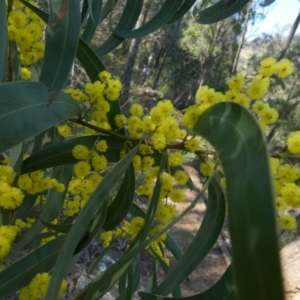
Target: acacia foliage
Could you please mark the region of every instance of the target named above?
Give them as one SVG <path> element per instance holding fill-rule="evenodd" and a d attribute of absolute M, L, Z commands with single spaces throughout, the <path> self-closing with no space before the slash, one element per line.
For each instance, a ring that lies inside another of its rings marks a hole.
<path fill-rule="evenodd" d="M 37 299 L 46 293 L 45 299 L 56 299 L 66 285 L 63 280 L 77 260 L 79 255 L 95 236 L 100 234 L 104 246 L 109 246 L 112 236 L 127 237 L 128 249 L 117 262 L 96 278 L 77 295 L 75 299 L 99 299 L 118 281 L 121 298 L 130 299 L 137 288 L 140 275 L 139 254 L 145 249 L 149 250 L 168 275 L 156 286 L 154 274 L 150 293 L 140 293 L 141 299 L 163 299 L 170 293 L 181 298 L 180 285 L 213 246 L 222 229 L 227 205 L 228 207 L 233 253 L 233 264 L 212 288 L 196 297 L 204 299 L 284 299 L 278 252 L 273 196 L 267 148 L 261 129 L 253 115 L 241 104 L 221 101 L 217 92 L 211 91 L 219 103 L 202 110 L 197 106 L 196 118 L 189 112 L 185 130 L 180 127 L 170 100 L 161 101 L 151 112 L 150 117 L 142 119 L 142 107 L 133 106 L 127 127 L 118 102 L 118 98 L 122 87 L 121 82 L 106 71 L 98 55 L 108 53 L 127 38 L 137 38 L 155 31 L 164 24 L 177 21 L 188 11 L 195 1 L 166 1 L 155 16 L 140 28 L 132 30 L 142 8 L 143 1 L 127 1 L 118 24 L 104 44 L 94 51 L 88 44 L 98 22 L 110 13 L 115 2 L 85 1 L 81 8 L 77 1 L 50 1 L 50 15 L 24 0 L 7 2 L 0 0 L 0 25 L 4 33 L 0 38 L 1 102 L 0 123 L 5 130 L 1 131 L 1 150 L 4 158 L 1 162 L 1 258 L 28 245 L 31 251 L 0 271 L 0 297 L 4 298 L 20 289 L 20 299 Z M 174 202 L 182 200 L 182 193 L 173 186 L 173 177 L 192 188 L 192 182 L 181 169 L 182 153 L 173 150 L 191 151 L 204 157 L 212 153 L 222 164 L 226 180 L 227 202 L 217 176 L 217 170 L 212 169 L 200 193 L 182 214 L 176 216 L 176 207 L 167 200 L 169 196 Z M 169 229 L 193 208 L 207 189 L 209 198 L 205 217 L 188 250 L 182 254 Z M 249 1 L 228 2 L 225 6 L 222 0 L 196 16 L 203 23 L 220 21 L 240 9 Z M 90 79 L 84 91 L 64 88 L 75 58 L 79 60 Z M 134 190 L 149 197 L 149 207 L 145 212 L 133 202 Z M 177 266 L 170 270 L 163 249 L 165 245 L 178 260 Z M 143 188 L 135 185 L 135 173 L 148 171 Z M 210 142 L 216 152 L 200 149 L 198 134 Z M 27 82 L 31 72 L 38 68 L 37 82 Z M 84 18 L 89 18 L 83 34 L 80 30 Z M 134 217 L 129 224 L 125 219 L 128 212 Z M 45 28 L 45 45 L 40 33 Z M 30 155 L 23 161 L 23 155 Z"/>

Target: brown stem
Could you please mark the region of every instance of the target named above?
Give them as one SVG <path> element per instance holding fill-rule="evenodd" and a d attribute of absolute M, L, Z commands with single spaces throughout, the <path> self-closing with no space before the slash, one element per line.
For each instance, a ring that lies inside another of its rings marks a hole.
<path fill-rule="evenodd" d="M 106 129 L 100 128 L 96 126 L 84 121 L 80 119 L 73 118 L 68 120 L 71 122 L 76 123 L 92 129 L 98 132 L 106 134 L 117 138 L 124 141 L 129 141 L 139 143 L 140 139 L 128 137 L 122 135 Z M 184 145 L 184 141 L 174 144 L 168 144 L 164 149 L 164 150 L 171 149 L 176 150 L 180 150 L 190 152 Z M 215 151 L 208 150 L 202 149 L 198 149 L 200 150 L 195 151 L 195 154 L 200 155 L 200 154 L 213 155 L 217 155 Z M 153 147 L 153 143 L 147 142 L 147 144 Z"/>

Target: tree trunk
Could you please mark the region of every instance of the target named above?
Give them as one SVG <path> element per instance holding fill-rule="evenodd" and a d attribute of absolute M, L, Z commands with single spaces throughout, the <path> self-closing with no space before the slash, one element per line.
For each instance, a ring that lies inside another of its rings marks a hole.
<path fill-rule="evenodd" d="M 238 64 L 242 48 L 244 44 L 245 38 L 245 36 L 247 32 L 247 30 L 249 19 L 252 6 L 252 1 L 250 1 L 248 5 L 245 18 L 245 22 L 240 43 L 239 43 L 238 47 L 234 60 L 230 74 L 230 76 L 236 74 Z"/>
<path fill-rule="evenodd" d="M 125 68 L 125 70 L 122 76 L 123 89 L 122 93 L 120 97 L 120 102 L 121 106 L 126 104 L 128 100 L 129 96 L 131 80 L 133 72 L 133 70 L 139 47 L 141 41 L 141 37 L 137 39 L 133 39 L 131 42 L 128 55 L 127 62 Z M 145 21 L 150 7 L 151 1 L 148 0 L 144 5 L 142 9 L 142 11 L 136 24 L 136 28 L 137 28 L 141 27 L 144 23 Z"/>
<path fill-rule="evenodd" d="M 298 26 L 300 21 L 300 11 L 292 26 L 288 37 L 283 48 L 281 50 L 277 58 L 277 60 L 278 60 L 282 59 L 290 46 L 293 39 Z"/>
<path fill-rule="evenodd" d="M 178 32 L 180 27 L 181 20 L 179 20 L 176 25 L 174 29 L 173 35 L 166 50 L 164 57 L 160 66 L 157 74 L 153 85 L 153 89 L 156 89 L 158 85 L 160 76 L 162 71 L 165 64 L 166 59 L 169 54 L 170 51 L 174 45 L 177 39 Z"/>

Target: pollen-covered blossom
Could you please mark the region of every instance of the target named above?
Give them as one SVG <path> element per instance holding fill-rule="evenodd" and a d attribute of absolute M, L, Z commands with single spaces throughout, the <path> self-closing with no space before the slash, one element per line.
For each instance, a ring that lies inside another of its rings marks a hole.
<path fill-rule="evenodd" d="M 91 169 L 90 164 L 88 162 L 84 161 L 78 161 L 74 166 L 74 172 L 77 178 L 80 178 L 85 177 L 90 173 Z"/>
<path fill-rule="evenodd" d="M 283 78 L 285 78 L 291 75 L 294 71 L 294 63 L 293 63 L 287 59 L 281 59 L 276 65 L 277 73 L 278 77 Z"/>
<path fill-rule="evenodd" d="M 104 155 L 100 155 L 96 153 L 94 153 L 94 155 L 92 157 L 92 165 L 94 169 L 98 171 L 102 171 L 102 170 L 106 169 L 107 165 L 107 160 L 105 156 Z"/>
<path fill-rule="evenodd" d="M 212 175 L 212 174 L 214 170 L 214 166 L 215 166 L 214 162 L 210 161 L 206 161 L 205 163 L 201 163 L 200 167 L 200 171 L 203 175 L 208 176 Z"/>
<path fill-rule="evenodd" d="M 296 154 L 300 154 L 300 131 L 294 131 L 296 132 L 291 132 L 288 137 L 287 142 L 288 149 L 291 153 Z"/>
<path fill-rule="evenodd" d="M 42 298 L 46 293 L 47 292 L 51 277 L 48 273 L 38 273 L 31 281 L 29 285 L 28 286 L 21 289 L 20 292 L 19 296 L 19 300 L 37 300 Z M 68 284 L 66 280 L 63 280 L 59 290 L 58 297 L 61 298 L 66 290 Z"/>
<path fill-rule="evenodd" d="M 244 88 L 245 84 L 245 77 L 241 75 L 237 75 L 227 79 L 226 82 L 227 84 L 231 90 L 236 90 L 238 91 Z"/>
<path fill-rule="evenodd" d="M 180 171 L 176 171 L 174 175 L 174 178 L 179 185 L 184 185 L 188 182 L 189 178 L 188 174 L 184 171 L 182 170 L 178 170 Z"/>
<path fill-rule="evenodd" d="M 30 79 L 32 75 L 30 70 L 28 68 L 24 67 L 22 67 L 21 70 L 21 75 L 23 80 L 28 80 Z"/>
<path fill-rule="evenodd" d="M 267 92 L 267 90 L 270 84 L 270 78 L 268 77 L 263 77 L 262 75 L 258 75 L 254 77 L 250 85 L 247 89 L 246 92 L 249 97 L 254 100 L 257 100 L 263 97 Z"/>
<path fill-rule="evenodd" d="M 281 212 L 285 211 L 288 207 L 288 206 L 285 200 L 281 197 L 276 197 L 276 208 L 278 212 Z"/>
<path fill-rule="evenodd" d="M 280 226 L 282 229 L 291 230 L 295 229 L 297 227 L 297 223 L 295 217 L 292 216 L 287 214 L 283 214 L 278 217 L 278 222 Z"/>
<path fill-rule="evenodd" d="M 299 178 L 299 169 L 296 167 L 289 164 L 284 164 L 279 167 L 277 172 L 276 177 L 280 182 L 285 183 L 291 183 L 295 181 Z"/>
<path fill-rule="evenodd" d="M 143 109 L 141 105 L 136 103 L 132 105 L 130 109 L 130 111 L 131 115 L 136 116 L 137 116 L 141 117 L 143 114 Z"/>
<path fill-rule="evenodd" d="M 268 57 L 261 61 L 258 67 L 258 72 L 259 74 L 267 77 L 271 77 L 277 70 L 277 63 L 276 59 L 272 58 L 273 57 Z"/>
<path fill-rule="evenodd" d="M 186 147 L 189 151 L 194 152 L 197 150 L 198 150 L 200 144 L 198 139 L 197 138 L 193 138 L 189 140 L 185 143 L 185 144 Z"/>
<path fill-rule="evenodd" d="M 178 152 L 173 152 L 168 155 L 168 162 L 170 166 L 178 166 L 182 165 L 184 158 L 182 153 Z"/>
<path fill-rule="evenodd" d="M 181 189 L 175 188 L 171 188 L 169 194 L 169 196 L 173 202 L 181 202 L 185 200 L 186 198 L 186 196 L 183 190 Z"/>
<path fill-rule="evenodd" d="M 67 125 L 60 125 L 59 127 L 58 125 L 58 130 L 59 134 L 63 136 L 63 137 L 67 137 L 71 132 L 71 127 Z"/>
<path fill-rule="evenodd" d="M 125 124 L 126 125 L 127 124 L 127 120 L 126 116 L 123 115 L 123 114 L 119 114 L 115 116 L 114 119 L 115 123 L 118 128 L 123 128 Z"/>
<path fill-rule="evenodd" d="M 77 145 L 73 148 L 72 153 L 72 154 L 76 159 L 87 160 L 89 157 L 89 149 L 84 145 Z"/>
<path fill-rule="evenodd" d="M 260 111 L 258 114 L 261 119 L 265 124 L 269 124 L 273 123 L 277 121 L 279 115 L 277 110 L 273 108 L 269 107 L 266 107 L 261 110 Z"/>

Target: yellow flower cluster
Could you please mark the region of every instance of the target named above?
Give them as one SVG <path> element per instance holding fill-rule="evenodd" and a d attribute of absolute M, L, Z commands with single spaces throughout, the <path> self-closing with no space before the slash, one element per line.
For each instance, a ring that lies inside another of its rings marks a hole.
<path fill-rule="evenodd" d="M 70 88 L 66 90 L 67 95 L 68 94 L 76 100 L 87 104 L 89 108 L 89 117 L 88 122 L 93 125 L 106 129 L 112 129 L 108 121 L 107 113 L 110 111 L 110 102 L 118 99 L 120 95 L 122 88 L 122 84 L 119 79 L 114 79 L 111 74 L 107 71 L 103 71 L 99 73 L 99 79 L 93 83 L 87 83 L 85 87 L 84 91 L 77 89 Z M 58 130 L 61 135 L 65 137 L 71 135 L 71 127 L 65 124 L 58 127 Z M 89 128 L 85 128 L 85 134 L 91 134 L 95 132 Z M 123 119 L 121 118 L 116 122 L 118 127 L 122 127 Z M 78 134 L 82 136 L 82 133 Z"/>
<path fill-rule="evenodd" d="M 129 222 L 124 220 L 121 225 L 114 230 L 103 232 L 99 235 L 103 247 L 108 247 L 112 242 L 114 238 L 120 237 L 126 239 L 127 245 L 127 249 L 133 241 L 137 236 L 142 229 L 145 223 L 144 218 L 140 217 L 135 217 Z M 150 253 L 150 254 L 154 255 L 153 251 L 158 255 L 164 260 L 166 264 L 169 264 L 169 260 L 165 256 L 163 250 L 165 247 L 164 242 L 167 236 L 166 232 L 161 235 L 152 243 L 146 248 Z M 161 225 L 155 225 L 151 228 L 149 236 L 151 237 L 160 231 L 165 227 Z"/>
<path fill-rule="evenodd" d="M 48 273 L 38 273 L 31 281 L 29 285 L 25 287 L 20 290 L 19 299 L 20 300 L 38 300 L 42 298 L 46 294 L 49 284 L 51 277 Z M 59 292 L 58 297 L 61 298 L 65 292 L 68 284 L 66 280 L 63 280 Z"/>
<path fill-rule="evenodd" d="M 276 207 L 279 215 L 278 218 L 279 225 L 284 229 L 292 230 L 296 228 L 296 222 L 295 218 L 287 213 L 289 208 L 300 208 L 300 187 L 295 183 L 300 177 L 299 168 L 295 166 L 286 163 L 284 164 L 280 164 L 280 160 L 276 158 L 271 158 L 270 162 L 271 166 L 271 172 L 273 177 L 274 185 L 276 196 Z"/>
<path fill-rule="evenodd" d="M 287 142 L 288 150 L 293 154 L 300 154 L 300 131 L 295 131 L 297 132 L 291 132 L 288 137 Z"/>
<path fill-rule="evenodd" d="M 224 93 L 218 92 L 207 86 L 203 86 L 197 90 L 196 95 L 197 104 L 190 106 L 186 111 L 182 118 L 182 122 L 187 128 L 192 129 L 198 121 L 200 115 L 208 108 L 217 103 L 225 101 L 235 102 L 253 110 L 258 116 L 263 129 L 264 129 L 266 125 L 274 123 L 278 118 L 278 113 L 276 109 L 272 108 L 264 101 L 255 102 L 255 101 L 263 98 L 266 94 L 270 85 L 270 76 L 277 74 L 278 77 L 285 78 L 292 74 L 294 70 L 294 64 L 287 59 L 283 59 L 277 62 L 274 58 L 265 58 L 260 64 L 258 68 L 258 75 L 254 76 L 249 85 L 246 88 L 246 81 L 244 76 L 238 75 L 227 79 L 227 83 L 229 90 Z"/>
<path fill-rule="evenodd" d="M 30 9 L 26 8 L 21 2 L 17 1 L 13 1 L 13 10 L 9 13 L 8 18 L 8 32 L 9 40 L 17 43 L 20 54 L 20 61 L 23 66 L 29 66 L 35 63 L 44 56 L 45 43 L 42 41 L 43 37 L 43 30 L 45 23 L 34 13 Z M 26 68 L 22 68 L 22 76 L 25 81 L 31 78 L 31 72 Z M 34 1 L 30 1 L 31 5 L 37 6 L 37 3 Z"/>
<path fill-rule="evenodd" d="M 24 195 L 24 193 L 18 188 L 10 186 L 13 182 L 14 172 L 13 168 L 7 165 L 0 165 L 0 207 L 11 210 L 15 209 L 21 205 L 23 201 Z"/>
<path fill-rule="evenodd" d="M 63 183 L 59 183 L 55 178 L 45 177 L 44 178 L 45 172 L 40 170 L 38 171 L 32 172 L 28 174 L 20 175 L 18 181 L 18 185 L 21 190 L 25 191 L 30 194 L 37 194 L 47 190 L 54 189 L 58 192 L 64 192 L 65 188 L 64 184 Z"/>
<path fill-rule="evenodd" d="M 19 228 L 16 226 L 0 226 L 0 260 L 3 260 L 7 255 L 10 251 L 11 247 L 10 244 L 15 240 L 16 236 L 19 231 Z"/>

